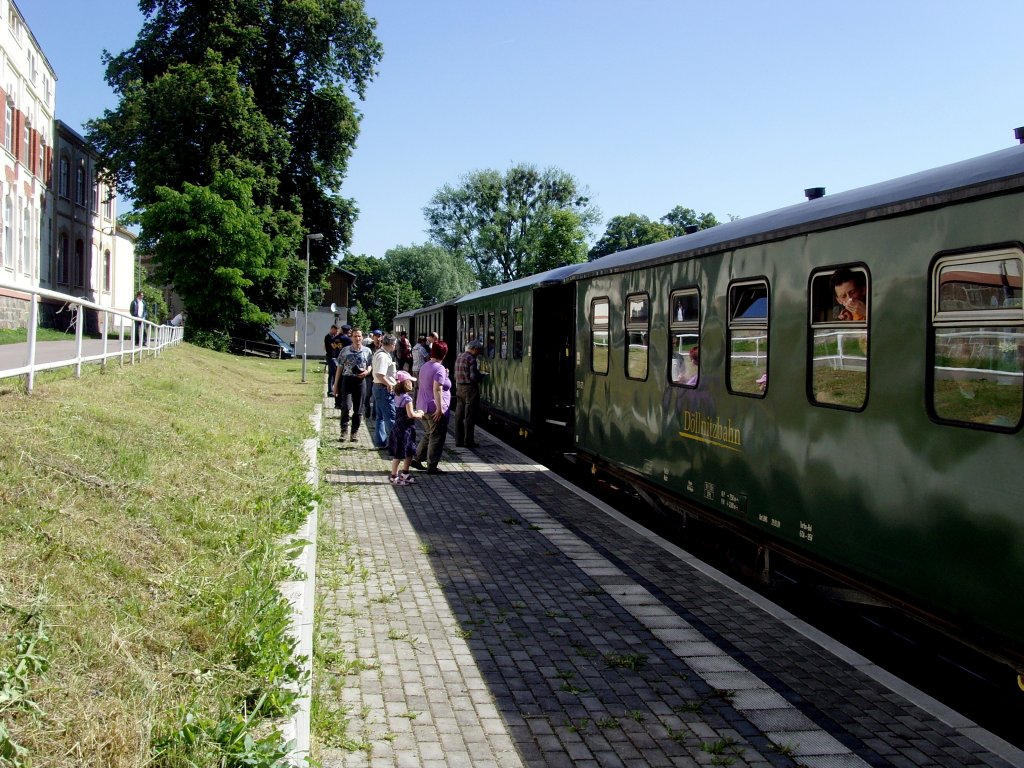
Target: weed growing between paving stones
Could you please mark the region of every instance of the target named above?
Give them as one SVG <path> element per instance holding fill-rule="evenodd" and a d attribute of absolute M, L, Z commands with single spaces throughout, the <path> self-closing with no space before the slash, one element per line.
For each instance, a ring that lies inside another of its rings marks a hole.
<path fill-rule="evenodd" d="M 604 661 L 609 668 L 618 668 L 627 669 L 636 672 L 643 668 L 647 660 L 646 654 L 621 654 L 609 653 L 604 656 Z"/>
<path fill-rule="evenodd" d="M 293 645 L 283 634 L 286 612 L 274 585 L 295 573 L 278 541 L 306 517 L 313 496 L 304 480 L 302 441 L 312 435 L 309 419 L 318 393 L 299 384 L 297 364 L 236 357 L 182 344 L 138 365 L 85 366 L 81 380 L 66 372 L 38 377 L 33 396 L 21 394 L 18 382 L 0 388 L 4 406 L 4 438 L 0 443 L 0 583 L 5 587 L 0 602 L 18 612 L 37 614 L 51 641 L 35 645 L 50 667 L 29 680 L 28 705 L 3 711 L 7 740 L 25 750 L 16 759 L 50 767 L 211 765 L 208 756 L 269 766 L 283 747 L 266 718 L 288 712 L 299 676 Z M 17 654 L 13 620 L 0 616 L 0 669 Z"/>

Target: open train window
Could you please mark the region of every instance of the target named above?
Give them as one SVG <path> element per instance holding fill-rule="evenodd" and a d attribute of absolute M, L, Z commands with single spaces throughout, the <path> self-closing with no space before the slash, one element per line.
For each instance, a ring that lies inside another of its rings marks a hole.
<path fill-rule="evenodd" d="M 930 275 L 933 340 L 930 391 L 930 405 L 933 416 L 942 422 L 1012 432 L 1020 427 L 1024 413 L 1024 307 L 1022 303 L 1022 266 L 1024 255 L 1019 248 L 1006 248 L 979 253 L 944 256 L 935 261 Z"/>
<path fill-rule="evenodd" d="M 728 372 L 729 390 L 733 393 L 764 398 L 768 384 L 769 299 L 768 284 L 766 280 L 750 280 L 729 285 Z"/>
<path fill-rule="evenodd" d="M 508 357 L 508 310 L 501 310 L 500 317 L 500 356 L 503 360 Z"/>
<path fill-rule="evenodd" d="M 609 370 L 609 303 L 607 298 L 592 300 L 590 316 L 591 336 L 591 368 L 594 373 L 607 374 Z"/>
<path fill-rule="evenodd" d="M 811 401 L 817 404 L 856 410 L 863 409 L 867 400 L 868 378 L 868 356 L 869 274 L 862 266 L 841 266 L 813 272 L 810 281 L 810 344 L 809 389 Z"/>
<path fill-rule="evenodd" d="M 522 306 L 513 309 L 513 359 L 522 359 L 524 350 L 524 315 Z"/>
<path fill-rule="evenodd" d="M 700 297 L 697 289 L 687 289 L 673 292 L 670 297 L 670 313 L 669 356 L 670 360 L 669 381 L 671 385 L 690 387 L 695 387 L 699 379 L 699 343 Z"/>
<path fill-rule="evenodd" d="M 491 359 L 495 358 L 496 346 L 495 313 L 492 311 L 487 313 L 486 348 L 486 356 Z"/>
<path fill-rule="evenodd" d="M 465 334 L 464 345 L 476 338 L 477 336 L 476 330 L 475 315 L 470 313 L 467 318 L 467 323 L 465 327 Z"/>
<path fill-rule="evenodd" d="M 649 297 L 645 294 L 627 295 L 625 325 L 627 342 L 626 347 L 626 360 L 625 367 L 627 379 L 646 380 L 648 371 L 650 322 L 649 317 Z"/>

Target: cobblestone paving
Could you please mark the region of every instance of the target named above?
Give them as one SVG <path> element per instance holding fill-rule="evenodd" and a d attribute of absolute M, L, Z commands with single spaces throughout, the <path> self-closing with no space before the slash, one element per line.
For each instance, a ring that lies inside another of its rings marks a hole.
<path fill-rule="evenodd" d="M 370 446 L 365 430 L 358 443 L 337 443 L 338 422 L 327 412 L 324 441 L 341 456 L 324 459 L 326 481 L 339 491 L 322 515 L 318 546 L 320 697 L 347 719 L 346 745 L 325 745 L 314 727 L 315 752 L 323 766 L 758 766 L 1009 765 L 787 628 L 783 624 L 553 482 L 547 474 L 488 439 L 477 452 L 447 450 L 441 477 L 418 473 L 416 485 L 394 488 L 387 481 L 389 462 Z M 314 722 L 331 716 L 314 708 Z"/>

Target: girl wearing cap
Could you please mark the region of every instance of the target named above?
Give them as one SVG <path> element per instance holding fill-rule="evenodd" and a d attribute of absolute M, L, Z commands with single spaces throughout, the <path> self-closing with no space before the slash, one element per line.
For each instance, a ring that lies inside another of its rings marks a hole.
<path fill-rule="evenodd" d="M 398 371 L 395 376 L 394 391 L 395 395 L 396 419 L 394 426 L 388 438 L 388 450 L 392 458 L 390 481 L 393 485 L 408 485 L 416 482 L 409 472 L 411 461 L 416 452 L 416 439 L 415 420 L 423 417 L 423 411 L 414 408 L 411 393 L 415 379 L 407 371 Z M 404 460 L 402 471 L 399 475 L 399 464 Z"/>

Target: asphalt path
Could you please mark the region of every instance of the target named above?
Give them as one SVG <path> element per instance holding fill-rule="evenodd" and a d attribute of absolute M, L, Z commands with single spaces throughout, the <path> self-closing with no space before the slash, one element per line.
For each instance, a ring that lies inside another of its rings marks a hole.
<path fill-rule="evenodd" d="M 73 362 L 77 357 L 76 339 L 71 338 L 67 340 L 37 342 L 35 361 L 37 365 L 64 361 Z M 29 344 L 26 342 L 0 345 L 0 372 L 23 368 L 28 365 Z M 82 357 L 86 358 L 104 355 L 104 341 L 100 339 L 82 339 Z M 120 343 L 116 338 L 107 341 L 106 354 L 116 353 L 121 350 Z M 132 351 L 132 342 L 126 341 L 123 352 L 129 356 Z"/>

